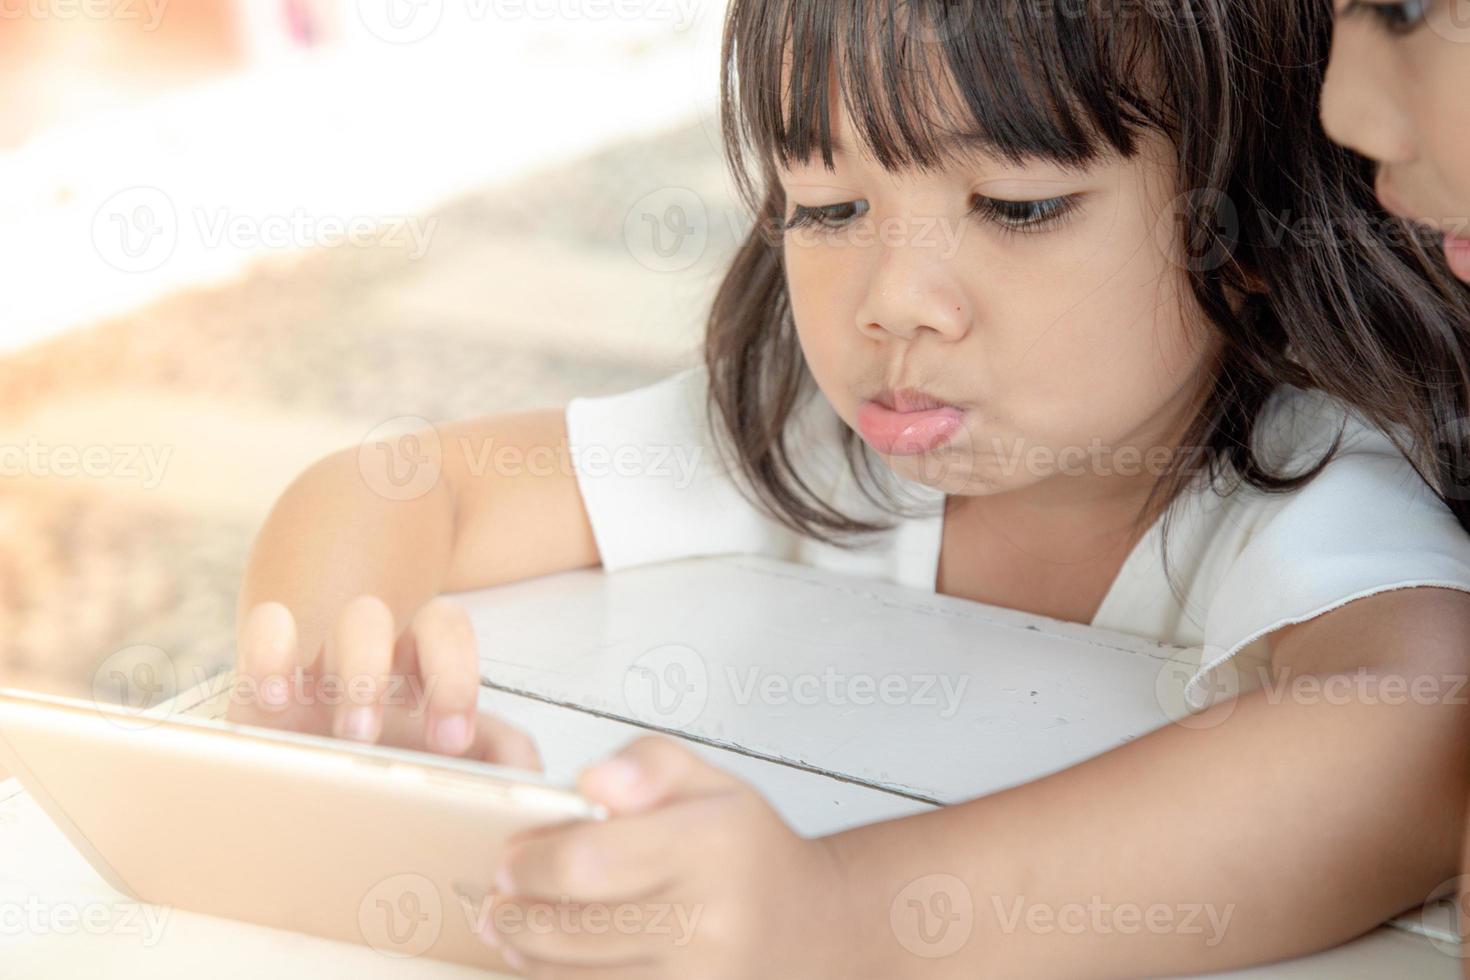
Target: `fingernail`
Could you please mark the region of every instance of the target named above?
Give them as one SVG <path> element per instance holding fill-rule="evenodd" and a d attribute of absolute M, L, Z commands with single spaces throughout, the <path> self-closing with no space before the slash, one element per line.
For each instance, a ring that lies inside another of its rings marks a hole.
<path fill-rule="evenodd" d="M 506 963 L 516 970 L 521 972 L 525 967 L 525 961 L 521 954 L 509 947 L 502 948 L 501 954 Z"/>
<path fill-rule="evenodd" d="M 494 880 L 496 891 L 499 895 L 508 896 L 514 894 L 514 885 L 508 870 L 508 868 L 501 868 L 496 875 Z"/>
<path fill-rule="evenodd" d="M 371 742 L 375 740 L 376 717 L 373 709 L 366 706 L 358 706 L 349 710 L 343 718 L 340 735 L 346 738 L 361 741 Z"/>
<path fill-rule="evenodd" d="M 488 945 L 495 947 L 500 946 L 500 939 L 494 925 L 494 918 L 492 914 L 482 927 L 479 933 L 483 941 Z"/>
<path fill-rule="evenodd" d="M 467 748 L 472 736 L 468 720 L 464 715 L 453 715 L 436 721 L 435 730 L 436 749 L 457 754 Z"/>

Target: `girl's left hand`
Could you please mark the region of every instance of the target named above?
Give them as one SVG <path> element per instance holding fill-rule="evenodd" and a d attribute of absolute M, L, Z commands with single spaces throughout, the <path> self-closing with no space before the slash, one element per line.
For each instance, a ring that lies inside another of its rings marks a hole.
<path fill-rule="evenodd" d="M 793 832 L 751 786 L 708 764 L 674 740 L 647 736 L 581 775 L 582 793 L 608 807 L 611 819 L 548 828 L 522 835 L 513 844 L 494 884 L 496 895 L 484 938 L 502 949 L 511 964 L 537 980 L 568 978 L 665 978 L 715 980 L 768 976 L 851 977 L 859 941 L 839 905 L 848 887 L 842 867 L 824 839 L 804 839 Z"/>

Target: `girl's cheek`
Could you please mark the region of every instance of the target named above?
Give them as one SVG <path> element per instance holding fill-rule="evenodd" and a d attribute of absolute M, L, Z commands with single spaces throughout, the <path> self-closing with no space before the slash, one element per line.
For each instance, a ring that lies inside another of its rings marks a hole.
<path fill-rule="evenodd" d="M 1157 411 L 1196 370 L 1208 335 L 1187 296 L 1185 273 L 1165 251 L 1150 247 L 1141 227 L 1118 227 L 1119 247 L 1099 259 L 1086 273 L 1078 272 L 1065 295 L 1048 298 L 1047 328 L 1025 341 L 1023 363 L 1045 371 L 1012 371 L 1012 376 L 1031 375 L 1027 389 L 1013 392 L 1016 398 L 1029 398 L 1038 414 L 1049 404 L 1059 408 L 1053 421 L 1059 430 L 1075 423 L 1072 414 L 1120 432 L 1135 426 Z M 1136 247 L 1125 247 L 1130 239 Z"/>
<path fill-rule="evenodd" d="M 786 262 L 788 290 L 799 343 L 812 376 L 843 418 L 853 418 L 856 409 L 844 407 L 848 398 L 843 379 L 853 372 L 844 372 L 844 359 L 853 357 L 860 337 L 853 325 L 851 309 L 843 307 L 842 298 L 847 288 L 837 270 L 810 253 L 798 255 L 788 252 Z"/>
<path fill-rule="evenodd" d="M 857 306 L 862 300 L 865 284 L 850 258 L 838 250 L 810 246 L 800 250 L 788 251 L 786 261 L 788 289 L 797 326 L 805 347 L 807 335 L 814 340 L 857 339 L 858 335 L 853 324 Z"/>

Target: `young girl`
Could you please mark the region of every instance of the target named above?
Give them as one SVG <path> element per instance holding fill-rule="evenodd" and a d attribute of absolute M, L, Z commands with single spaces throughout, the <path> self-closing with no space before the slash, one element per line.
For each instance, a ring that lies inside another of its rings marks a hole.
<path fill-rule="evenodd" d="M 1417 0 L 1392 4 L 1375 0 L 1340 0 L 1330 65 L 1324 89 L 1322 115 L 1328 135 L 1379 163 L 1378 193 L 1385 208 L 1424 223 L 1440 232 L 1450 269 L 1461 279 L 1470 282 L 1470 98 L 1470 8 L 1461 0 Z"/>
<path fill-rule="evenodd" d="M 255 546 L 240 598 L 240 673 L 260 700 L 232 707 L 236 719 L 536 765 L 525 735 L 476 713 L 477 651 L 465 617 L 438 595 L 599 563 L 610 570 L 681 556 L 757 552 L 1202 648 L 1187 694 L 1202 712 L 1065 771 L 978 800 L 818 839 L 800 839 L 752 789 L 667 739 L 644 739 L 582 776 L 581 787 L 615 814 L 608 822 L 544 832 L 522 841 L 491 879 L 504 910 L 551 904 L 556 930 L 486 932 L 534 978 L 1130 976 L 1219 970 L 1327 948 L 1421 902 L 1456 870 L 1470 771 L 1470 719 L 1460 681 L 1470 666 L 1470 535 L 1440 442 L 1467 410 L 1455 330 L 1470 317 L 1463 291 L 1447 289 L 1442 260 L 1375 210 L 1366 165 L 1327 142 L 1315 116 L 1332 10 L 1310 0 L 1151 3 L 733 0 L 726 29 L 724 129 L 732 166 L 758 220 L 714 302 L 704 364 L 640 390 L 548 411 L 441 426 L 438 476 L 414 494 L 390 492 L 400 461 L 347 450 L 316 463 L 277 502 Z M 889 925 L 901 898 L 943 913 L 954 887 L 972 904 L 969 939 L 942 958 L 924 957 Z M 1023 909 L 1208 907 L 1226 930 L 1093 922 L 1032 929 Z M 700 911 L 692 939 L 574 927 L 630 902 Z M 487 439 L 530 457 L 563 454 L 570 466 L 472 467 Z M 393 672 L 425 683 L 424 704 L 382 695 Z M 358 694 L 333 707 L 310 695 L 329 676 Z M 1351 680 L 1350 697 L 1321 698 L 1295 681 Z M 673 449 L 699 461 L 691 475 L 659 464 Z"/>

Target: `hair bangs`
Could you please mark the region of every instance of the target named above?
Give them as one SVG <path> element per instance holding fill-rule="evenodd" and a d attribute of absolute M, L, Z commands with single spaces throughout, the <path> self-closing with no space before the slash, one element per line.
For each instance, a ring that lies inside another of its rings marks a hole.
<path fill-rule="evenodd" d="M 1067 4 L 1037 4 L 1020 0 L 822 0 L 768 0 L 762 3 L 736 3 L 730 13 L 724 56 L 722 104 L 730 163 L 750 201 L 758 197 L 747 184 L 745 151 L 756 155 L 769 186 L 773 166 L 809 161 L 819 153 L 827 170 L 834 168 L 834 151 L 863 152 L 888 171 L 927 170 L 952 165 L 977 151 L 1016 163 L 1038 158 L 1080 168 L 1108 149 L 1129 156 L 1135 152 L 1134 132 L 1153 116 L 1126 81 L 1136 73 L 1139 60 L 1127 53 L 1137 46 L 1118 43 L 1110 19 L 1067 10 Z M 832 120 L 843 110 L 861 146 L 840 146 L 832 131 Z"/>

